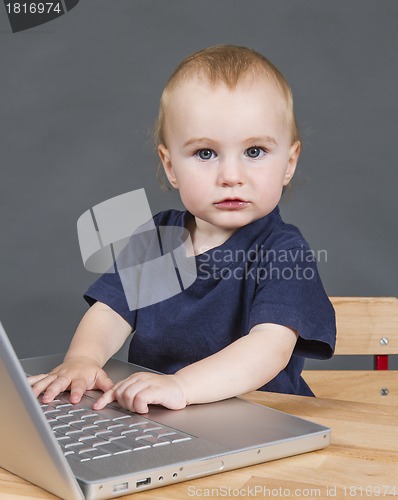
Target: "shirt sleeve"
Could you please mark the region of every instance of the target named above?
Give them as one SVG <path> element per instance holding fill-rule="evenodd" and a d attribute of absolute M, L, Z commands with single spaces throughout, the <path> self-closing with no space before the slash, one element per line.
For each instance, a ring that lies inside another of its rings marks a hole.
<path fill-rule="evenodd" d="M 118 273 L 105 273 L 91 285 L 84 295 L 86 302 L 91 306 L 98 301 L 104 303 L 110 307 L 127 321 L 131 326 L 133 331 L 135 329 L 136 317 L 136 310 L 131 311 L 129 308 L 122 284 Z"/>
<path fill-rule="evenodd" d="M 288 327 L 296 331 L 299 336 L 295 348 L 294 353 L 298 355 L 311 358 L 326 359 L 331 357 L 334 351 L 336 335 L 335 317 L 334 310 L 326 294 L 317 269 L 316 260 L 311 250 L 305 245 L 284 250 L 280 250 L 271 254 L 257 269 L 257 287 L 249 318 L 249 330 L 257 324 L 266 323 L 274 323 Z"/>
<path fill-rule="evenodd" d="M 115 265 L 111 272 L 105 273 L 94 282 L 84 294 L 84 298 L 90 306 L 98 301 L 106 304 L 126 320 L 135 331 L 137 312 L 136 302 L 141 285 L 139 280 L 140 272 L 134 273 L 129 271 L 140 268 L 144 263 L 157 258 L 160 254 L 157 226 L 173 223 L 181 216 L 180 212 L 172 210 L 158 213 L 148 223 L 141 226 L 129 239 L 126 245 L 115 258 Z M 135 307 L 129 307 L 129 300 L 131 305 Z"/>

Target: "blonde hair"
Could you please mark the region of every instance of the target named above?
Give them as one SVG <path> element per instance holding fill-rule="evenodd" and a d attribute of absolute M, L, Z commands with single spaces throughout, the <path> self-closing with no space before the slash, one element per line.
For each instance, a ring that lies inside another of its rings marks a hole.
<path fill-rule="evenodd" d="M 297 124 L 294 111 L 292 91 L 284 76 L 270 61 L 261 54 L 250 48 L 231 45 L 215 45 L 191 54 L 180 63 L 167 82 L 161 96 L 158 116 L 154 130 L 154 138 L 157 145 L 164 143 L 165 139 L 164 130 L 164 122 L 166 107 L 171 95 L 181 83 L 194 75 L 203 77 L 212 85 L 219 83 L 224 83 L 231 89 L 235 88 L 239 81 L 244 77 L 251 75 L 259 76 L 265 74 L 278 87 L 286 101 L 288 115 L 292 129 L 292 142 L 300 140 Z"/>
<path fill-rule="evenodd" d="M 203 78 L 212 85 L 223 83 L 233 90 L 241 80 L 249 76 L 258 77 L 265 76 L 274 83 L 285 99 L 286 105 L 287 120 L 291 128 L 292 143 L 300 140 L 294 109 L 292 91 L 287 81 L 281 72 L 266 58 L 261 54 L 250 48 L 232 45 L 215 45 L 191 54 L 180 63 L 167 82 L 161 96 L 158 116 L 153 133 L 155 145 L 166 144 L 164 125 L 167 106 L 171 96 L 177 89 L 180 84 L 194 76 Z M 162 169 L 158 167 L 158 177 L 163 187 Z"/>

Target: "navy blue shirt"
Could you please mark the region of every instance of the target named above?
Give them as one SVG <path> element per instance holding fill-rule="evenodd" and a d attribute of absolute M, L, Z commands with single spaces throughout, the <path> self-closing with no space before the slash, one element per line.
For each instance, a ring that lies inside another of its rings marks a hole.
<path fill-rule="evenodd" d="M 122 316 L 135 331 L 129 350 L 129 361 L 165 373 L 174 373 L 181 368 L 217 352 L 248 333 L 255 325 L 263 323 L 274 323 L 288 327 L 298 332 L 299 337 L 288 366 L 260 390 L 305 395 L 314 395 L 300 375 L 303 368 L 305 357 L 327 359 L 333 355 L 336 334 L 334 310 L 325 292 L 318 273 L 314 254 L 297 228 L 282 221 L 277 207 L 270 214 L 239 229 L 223 244 L 195 257 L 196 261 L 197 276 L 193 284 L 180 293 L 158 303 L 133 311 L 129 310 L 119 275 L 115 273 L 106 273 L 93 284 L 84 295 L 90 306 L 97 301 L 105 303 Z M 155 226 L 176 226 L 185 227 L 192 216 L 189 212 L 170 210 L 157 214 L 154 218 Z"/>

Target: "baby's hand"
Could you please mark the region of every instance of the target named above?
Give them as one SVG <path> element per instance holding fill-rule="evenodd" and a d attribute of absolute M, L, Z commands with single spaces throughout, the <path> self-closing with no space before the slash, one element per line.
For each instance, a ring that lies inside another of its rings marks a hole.
<path fill-rule="evenodd" d="M 93 409 L 99 410 L 105 407 L 106 405 L 115 400 L 123 407 L 130 411 L 140 413 L 148 413 L 148 404 L 159 404 L 170 409 L 183 409 L 187 404 L 185 395 L 183 390 L 175 375 L 165 375 L 143 372 L 139 372 L 118 383 L 99 398 L 94 405 Z"/>
<path fill-rule="evenodd" d="M 109 391 L 114 385 L 112 381 L 97 363 L 90 358 L 80 357 L 75 357 L 67 360 L 47 374 L 42 374 L 28 377 L 28 381 L 32 387 L 37 398 L 43 392 L 42 401 L 44 403 L 51 402 L 58 394 L 69 389 L 71 390 L 70 399 L 71 403 L 75 404 L 80 402 L 82 396 L 87 390 L 98 389 L 104 391 Z"/>

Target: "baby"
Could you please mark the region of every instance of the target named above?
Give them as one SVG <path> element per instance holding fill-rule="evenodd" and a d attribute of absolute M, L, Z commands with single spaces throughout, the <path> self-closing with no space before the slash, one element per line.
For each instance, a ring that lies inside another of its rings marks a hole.
<path fill-rule="evenodd" d="M 313 395 L 301 375 L 305 357 L 327 358 L 332 356 L 335 342 L 335 325 L 334 312 L 319 278 L 313 253 L 297 228 L 282 221 L 278 207 L 283 191 L 294 175 L 301 146 L 294 113 L 291 89 L 282 74 L 262 55 L 245 47 L 223 45 L 207 48 L 186 58 L 171 76 L 162 94 L 157 125 L 158 151 L 165 175 L 173 188 L 178 189 L 186 211 L 169 210 L 154 216 L 155 226 L 184 226 L 190 233 L 198 276 L 192 285 L 173 297 L 134 311 L 129 309 L 119 275 L 106 273 L 90 287 L 84 296 L 91 306 L 79 325 L 63 363 L 49 373 L 30 377 L 36 396 L 43 392 L 42 402 L 50 402 L 58 393 L 70 389 L 70 401 L 76 404 L 87 389 L 99 389 L 105 392 L 95 403 L 94 409 L 100 409 L 115 400 L 130 411 L 147 413 L 149 404 L 159 404 L 171 409 L 180 409 L 189 404 L 217 401 L 257 389 L 305 395 Z M 163 373 L 139 372 L 114 385 L 101 367 L 122 345 L 132 331 L 135 331 L 129 350 L 129 361 Z"/>

